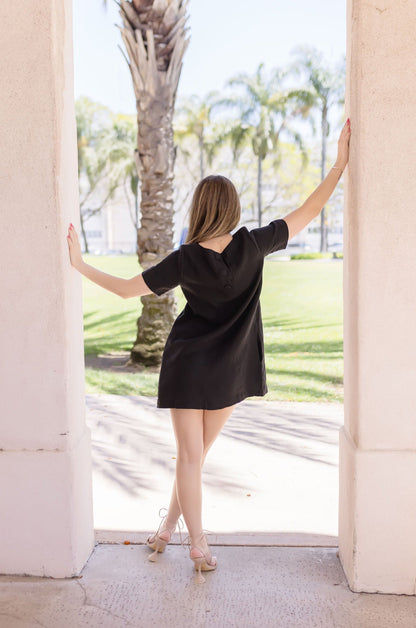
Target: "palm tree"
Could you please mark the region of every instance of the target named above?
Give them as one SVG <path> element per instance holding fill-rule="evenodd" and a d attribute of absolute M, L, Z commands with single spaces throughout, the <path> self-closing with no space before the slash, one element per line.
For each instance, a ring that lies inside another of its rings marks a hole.
<path fill-rule="evenodd" d="M 115 114 L 113 121 L 113 127 L 115 138 L 113 148 L 113 152 L 118 158 L 117 162 L 120 180 L 120 184 L 123 188 L 125 197 L 127 203 L 129 214 L 135 229 L 137 231 L 139 227 L 138 197 L 139 193 L 139 182 L 136 162 L 137 126 L 135 116 L 120 114 Z M 134 200 L 134 210 L 132 210 L 131 196 Z"/>
<path fill-rule="evenodd" d="M 140 265 L 144 269 L 158 262 L 173 249 L 173 173 L 175 157 L 172 122 L 175 100 L 184 54 L 189 43 L 186 8 L 188 0 L 121 0 L 118 4 L 122 21 L 120 29 L 126 52 L 125 57 L 130 70 L 136 101 L 138 127 L 136 161 L 141 190 L 141 223 L 137 233 L 137 250 Z M 160 296 L 152 295 L 141 297 L 143 306 L 141 315 L 137 321 L 137 336 L 131 351 L 131 362 L 149 365 L 160 363 L 165 343 L 176 313 L 176 302 L 173 292 Z"/>
<path fill-rule="evenodd" d="M 327 139 L 329 135 L 329 129 L 328 114 L 331 106 L 344 104 L 345 84 L 345 57 L 340 60 L 333 71 L 324 61 L 322 53 L 315 48 L 308 46 L 301 46 L 295 48 L 291 53 L 297 56 L 292 67 L 295 73 L 304 75 L 306 82 L 305 89 L 309 90 L 315 106 L 319 108 L 321 120 L 321 181 L 326 177 L 326 171 Z M 325 206 L 321 212 L 321 225 L 320 252 L 326 252 L 328 247 L 328 237 Z M 317 132 L 312 121 L 313 132 Z"/>
<path fill-rule="evenodd" d="M 84 241 L 84 252 L 89 252 L 85 223 L 93 216 L 99 214 L 114 195 L 119 186 L 123 183 L 126 176 L 125 172 L 134 165 L 133 155 L 135 138 L 132 132 L 132 125 L 124 120 L 125 116 L 115 115 L 106 107 L 85 97 L 81 97 L 75 102 L 77 129 L 78 163 L 78 171 L 81 233 Z"/>
<path fill-rule="evenodd" d="M 262 223 L 262 174 L 263 162 L 268 154 L 278 152 L 280 136 L 283 131 L 301 150 L 303 164 L 306 164 L 308 157 L 300 133 L 290 126 L 290 122 L 297 117 L 301 116 L 306 119 L 313 103 L 310 93 L 305 90 L 293 90 L 284 86 L 288 72 L 281 69 L 273 70 L 271 77 L 266 77 L 264 71 L 264 65 L 260 64 L 254 75 L 241 74 L 229 80 L 226 86 L 237 89 L 230 97 L 222 99 L 221 104 L 235 109 L 238 114 L 238 120 L 230 127 L 228 135 L 235 153 L 247 139 L 257 159 L 257 211 L 259 228 Z"/>
<path fill-rule="evenodd" d="M 218 94 L 215 92 L 210 92 L 203 99 L 196 95 L 192 95 L 178 107 L 177 112 L 175 126 L 175 137 L 183 144 L 182 140 L 191 137 L 196 138 L 198 145 L 199 176 L 202 180 L 205 175 L 205 168 L 207 164 L 211 165 L 216 152 L 222 143 L 222 138 L 214 127 L 212 119 L 212 114 L 218 100 Z M 182 148 L 183 152 L 186 152 L 186 148 Z"/>

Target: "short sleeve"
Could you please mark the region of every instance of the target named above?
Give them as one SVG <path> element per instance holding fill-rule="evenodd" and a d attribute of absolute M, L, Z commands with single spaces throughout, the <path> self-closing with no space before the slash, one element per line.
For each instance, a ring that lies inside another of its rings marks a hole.
<path fill-rule="evenodd" d="M 263 227 L 252 229 L 249 234 L 254 238 L 259 250 L 263 256 L 267 256 L 269 254 L 278 250 L 285 249 L 287 245 L 289 234 L 288 225 L 284 219 L 276 219 L 269 223 L 269 225 Z"/>
<path fill-rule="evenodd" d="M 158 263 L 143 271 L 142 276 L 146 284 L 150 290 L 159 296 L 179 285 L 181 280 L 180 275 L 180 250 L 178 249 L 168 255 Z"/>

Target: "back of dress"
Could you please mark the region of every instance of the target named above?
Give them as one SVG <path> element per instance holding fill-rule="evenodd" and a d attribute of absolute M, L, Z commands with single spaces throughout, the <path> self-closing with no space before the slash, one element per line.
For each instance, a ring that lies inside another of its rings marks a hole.
<path fill-rule="evenodd" d="M 161 366 L 158 391 L 158 407 L 218 409 L 232 405 L 249 396 L 263 396 L 267 391 L 264 357 L 264 342 L 259 299 L 261 290 L 264 257 L 272 252 L 286 248 L 289 236 L 287 222 L 278 218 L 265 227 L 249 230 L 242 226 L 221 253 L 205 248 L 196 243 L 182 245 L 157 264 L 143 272 L 143 278 L 150 290 L 159 296 L 179 284 L 188 303 L 175 321 L 166 343 Z"/>

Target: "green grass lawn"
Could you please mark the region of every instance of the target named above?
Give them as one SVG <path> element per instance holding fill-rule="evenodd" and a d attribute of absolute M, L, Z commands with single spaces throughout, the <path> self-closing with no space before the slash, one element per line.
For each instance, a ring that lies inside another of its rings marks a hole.
<path fill-rule="evenodd" d="M 343 401 L 342 282 L 342 260 L 313 260 L 281 261 L 269 259 L 265 262 L 263 287 L 261 303 L 264 327 L 268 392 L 265 399 L 303 401 Z M 84 327 L 85 353 L 95 355 L 129 351 L 135 339 L 136 321 L 141 308 L 140 298 L 124 300 L 101 288 L 83 277 Z M 118 394 L 156 395 L 158 374 L 156 369 L 144 369 L 134 373 L 118 373 L 86 367 L 86 392 L 91 393 L 100 392 Z M 139 272 L 136 256 L 85 256 L 83 260 L 104 271 L 121 277 L 130 277 Z M 181 290 L 177 288 L 179 313 L 185 303 Z"/>

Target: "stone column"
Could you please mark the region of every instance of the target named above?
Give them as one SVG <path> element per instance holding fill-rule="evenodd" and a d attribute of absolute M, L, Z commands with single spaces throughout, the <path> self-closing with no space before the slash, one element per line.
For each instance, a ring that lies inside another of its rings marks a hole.
<path fill-rule="evenodd" d="M 415 57 L 416 3 L 409 0 L 347 0 L 347 94 L 346 111 L 351 119 L 352 132 L 350 162 L 346 172 L 346 203 L 344 219 L 344 336 L 345 358 L 345 424 L 340 433 L 340 481 L 339 536 L 340 558 L 351 588 L 355 591 L 414 594 L 416 575 L 416 178 L 416 66 Z"/>
<path fill-rule="evenodd" d="M 0 140 L 2 155 L 0 179 L 0 258 L 1 280 L 0 323 L 1 344 L 0 499 L 0 573 L 68 577 L 79 573 L 94 546 L 90 431 L 86 427 L 85 408 L 81 277 L 70 265 L 65 232 L 70 221 L 79 229 L 76 131 L 73 96 L 72 22 L 71 0 L 27 0 L 23 3 L 12 0 L 3 0 L 0 4 L 1 43 Z"/>

